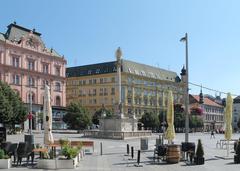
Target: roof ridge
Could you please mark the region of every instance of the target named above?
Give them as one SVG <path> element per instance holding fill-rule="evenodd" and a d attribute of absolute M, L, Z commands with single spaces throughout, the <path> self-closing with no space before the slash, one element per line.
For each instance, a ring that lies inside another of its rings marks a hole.
<path fill-rule="evenodd" d="M 155 69 L 161 70 L 165 72 L 171 72 L 175 74 L 177 73 L 174 71 L 168 70 L 161 68 L 153 66 L 146 64 L 133 61 L 129 60 L 123 59 L 123 61 L 127 61 L 137 64 L 143 65 L 149 67 L 151 67 Z"/>

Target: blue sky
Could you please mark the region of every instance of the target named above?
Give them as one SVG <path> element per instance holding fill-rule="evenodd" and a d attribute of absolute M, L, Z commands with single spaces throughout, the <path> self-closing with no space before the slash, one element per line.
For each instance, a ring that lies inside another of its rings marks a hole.
<path fill-rule="evenodd" d="M 1 2 L 0 19 L 0 32 L 5 32 L 7 25 L 14 21 L 18 24 L 30 28 L 36 28 L 37 31 L 42 33 L 42 37 L 45 42 L 47 47 L 52 47 L 67 58 L 69 66 L 81 65 L 114 60 L 114 52 L 119 45 L 122 48 L 124 57 L 126 59 L 159 67 L 172 70 L 179 74 L 182 67 L 185 62 L 185 45 L 178 40 L 187 32 L 189 36 L 189 67 L 190 81 L 208 87 L 219 90 L 236 94 L 240 94 L 240 78 L 238 75 L 240 72 L 239 62 L 240 52 L 240 22 L 239 18 L 240 14 L 240 1 L 224 0 L 169 0 L 165 1 L 161 0 L 50 0 L 26 0 L 22 1 L 12 0 Z M 199 93 L 199 88 L 191 86 L 191 93 Z M 216 94 L 203 89 L 203 91 L 205 93 Z"/>

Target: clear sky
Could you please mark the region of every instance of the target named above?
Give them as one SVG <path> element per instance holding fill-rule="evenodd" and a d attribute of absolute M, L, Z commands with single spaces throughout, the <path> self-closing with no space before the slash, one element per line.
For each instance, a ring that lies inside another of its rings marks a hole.
<path fill-rule="evenodd" d="M 1 1 L 0 20 L 0 32 L 5 32 L 7 25 L 14 21 L 18 24 L 31 29 L 34 28 L 41 33 L 47 47 L 52 47 L 67 58 L 68 66 L 82 65 L 114 60 L 114 53 L 119 45 L 122 49 L 124 58 L 130 60 L 163 68 L 173 70 L 179 74 L 182 67 L 185 62 L 185 45 L 178 40 L 187 32 L 189 36 L 189 66 L 190 82 L 192 82 L 218 90 L 240 94 L 240 69 L 239 65 L 240 61 L 240 1 L 236 0 L 141 0 L 20 0 L 7 0 Z M 191 86 L 191 93 L 199 93 L 200 88 Z M 204 89 L 202 93 L 210 93 L 215 96 L 215 92 L 210 92 Z"/>

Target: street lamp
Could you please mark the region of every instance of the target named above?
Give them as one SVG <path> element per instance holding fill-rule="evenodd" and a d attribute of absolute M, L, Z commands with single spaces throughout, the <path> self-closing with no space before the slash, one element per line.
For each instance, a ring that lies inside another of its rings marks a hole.
<path fill-rule="evenodd" d="M 189 112 L 188 108 L 189 100 L 189 91 L 188 82 L 189 78 L 188 57 L 188 36 L 186 32 L 185 37 L 184 37 L 180 39 L 181 42 L 185 42 L 186 47 L 185 51 L 186 49 L 186 65 L 185 82 L 185 94 L 184 92 L 185 96 L 185 142 L 189 142 Z"/>

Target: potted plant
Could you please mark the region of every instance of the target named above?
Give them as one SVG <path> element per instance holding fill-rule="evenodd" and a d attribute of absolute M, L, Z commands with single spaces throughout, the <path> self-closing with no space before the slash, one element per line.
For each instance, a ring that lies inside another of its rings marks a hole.
<path fill-rule="evenodd" d="M 194 158 L 194 162 L 196 165 L 200 165 L 204 164 L 205 159 L 204 159 L 203 155 L 204 157 L 204 152 L 202 144 L 200 139 L 199 138 L 198 143 L 195 157 Z"/>
<path fill-rule="evenodd" d="M 66 157 L 64 158 L 60 158 L 60 159 L 58 163 L 58 168 L 65 169 L 71 169 L 76 168 L 77 165 L 79 161 L 79 148 L 75 148 L 68 145 L 67 145 L 62 148 L 62 155 Z"/>
<path fill-rule="evenodd" d="M 11 160 L 8 155 L 6 155 L 3 149 L 0 149 L 0 169 L 9 169 L 11 166 L 11 162 L 12 164 Z"/>
<path fill-rule="evenodd" d="M 239 164 L 240 162 L 240 141 L 238 141 L 236 147 L 236 149 L 234 157 L 234 163 L 235 163 Z"/>

